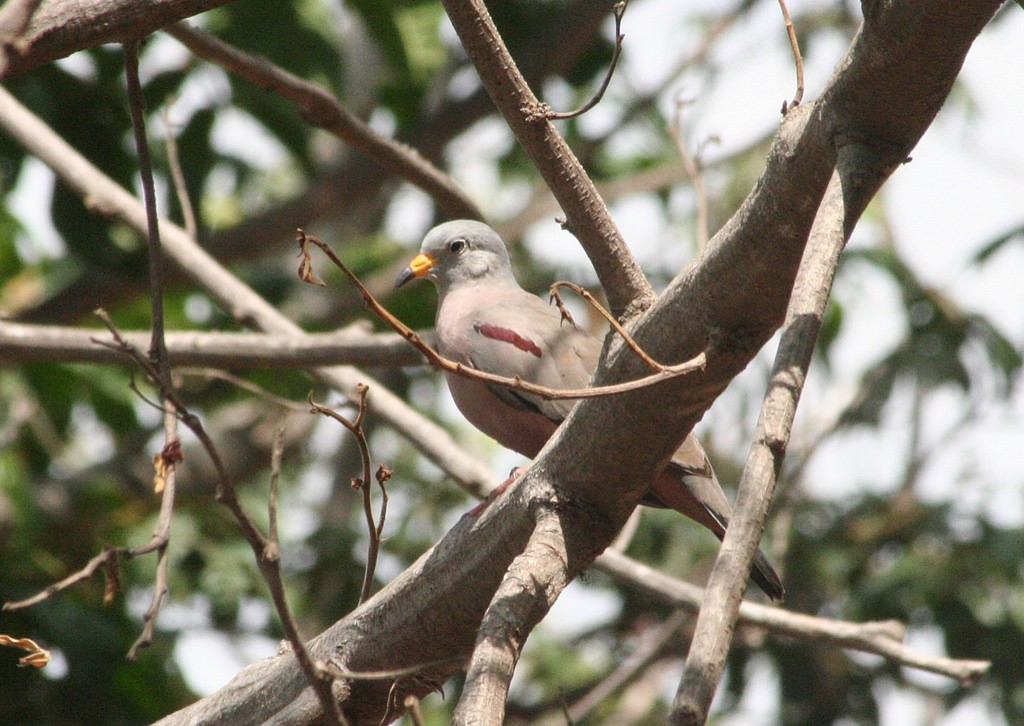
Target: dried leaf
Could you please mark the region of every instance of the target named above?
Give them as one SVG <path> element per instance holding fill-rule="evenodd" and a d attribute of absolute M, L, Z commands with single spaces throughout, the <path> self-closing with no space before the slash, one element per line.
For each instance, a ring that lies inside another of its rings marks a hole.
<path fill-rule="evenodd" d="M 322 279 L 317 276 L 313 270 L 312 260 L 308 248 L 308 240 L 303 230 L 299 229 L 297 239 L 300 249 L 299 255 L 301 259 L 298 268 L 297 273 L 300 280 L 307 283 L 325 287 L 326 283 Z"/>
<path fill-rule="evenodd" d="M 28 651 L 29 654 L 19 659 L 18 663 L 19 667 L 32 666 L 32 667 L 41 668 L 47 665 L 51 659 L 51 654 L 29 638 L 16 638 L 4 634 L 0 634 L 0 645 L 6 645 Z"/>
<path fill-rule="evenodd" d="M 166 484 L 167 477 L 170 473 L 184 458 L 180 440 L 176 438 L 166 444 L 162 450 L 153 457 L 154 473 L 154 491 L 158 494 L 162 493 Z"/>

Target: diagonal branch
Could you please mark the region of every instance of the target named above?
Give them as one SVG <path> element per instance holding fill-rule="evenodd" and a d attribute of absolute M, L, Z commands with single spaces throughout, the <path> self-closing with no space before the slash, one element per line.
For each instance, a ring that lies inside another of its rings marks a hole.
<path fill-rule="evenodd" d="M 226 4 L 231 0 L 153 0 L 143 3 L 133 0 L 43 0 L 34 14 L 19 42 L 19 52 L 9 58 L 7 68 L 0 78 L 8 78 L 79 51 L 107 43 L 123 43 L 138 40 L 174 22 Z"/>
<path fill-rule="evenodd" d="M 670 717 L 671 723 L 700 724 L 706 722 L 712 698 L 723 671 L 747 575 L 762 533 L 789 439 L 790 433 L 841 254 L 857 219 L 887 175 L 881 172 L 881 161 L 869 148 L 851 144 L 840 149 L 838 164 L 822 200 L 796 279 L 787 317 L 788 323 L 782 335 L 751 449 L 740 481 L 735 510 L 708 583 L 708 589 Z M 874 176 L 863 173 L 870 168 L 880 169 Z"/>
<path fill-rule="evenodd" d="M 745 601 L 739 606 L 737 624 L 761 628 L 777 636 L 829 643 L 837 647 L 879 655 L 896 664 L 916 668 L 954 679 L 964 687 L 976 682 L 987 673 L 991 665 L 988 661 L 956 659 L 927 655 L 904 644 L 906 626 L 897 621 L 848 622 L 788 611 L 778 607 Z M 692 612 L 698 611 L 707 598 L 707 590 L 664 574 L 615 551 L 607 551 L 594 562 L 594 567 L 612 578 L 662 602 Z"/>
<path fill-rule="evenodd" d="M 445 214 L 454 217 L 483 219 L 479 208 L 458 186 L 453 179 L 417 153 L 413 148 L 383 136 L 348 111 L 325 89 L 276 66 L 266 59 L 237 49 L 206 32 L 181 22 L 164 29 L 197 55 L 296 104 L 306 122 L 328 131 L 378 163 L 384 168 L 419 187 L 436 200 Z"/>
<path fill-rule="evenodd" d="M 473 654 L 467 670 L 466 683 L 451 722 L 460 725 L 503 722 L 506 698 L 517 661 L 530 631 L 547 613 L 559 593 L 572 578 L 569 572 L 567 546 L 558 517 L 552 510 L 542 510 L 538 515 L 536 526 L 523 552 L 513 560 L 487 608 L 480 625 Z"/>
<path fill-rule="evenodd" d="M 605 290 L 613 314 L 618 318 L 629 317 L 649 306 L 654 297 L 652 288 L 626 244 L 593 183 L 553 124 L 544 117 L 543 106 L 528 86 L 499 34 L 482 0 L 444 0 L 446 11 L 467 53 L 474 64 L 487 91 L 565 212 L 567 228 L 578 238 L 592 262 Z"/>
<path fill-rule="evenodd" d="M 145 212 L 137 199 L 96 168 L 43 122 L 33 115 L 4 88 L 0 86 L 0 127 L 53 170 L 60 179 L 85 199 L 97 211 L 115 217 L 140 234 L 146 234 Z M 405 436 L 431 460 L 472 493 L 483 497 L 490 488 L 491 474 L 486 466 L 459 447 L 448 432 L 411 408 L 400 398 L 366 374 L 348 366 L 314 368 L 314 374 L 322 381 L 355 401 L 359 384 L 364 383 L 375 389 L 375 413 Z M 160 226 L 166 254 L 205 290 L 219 305 L 239 322 L 274 334 L 299 338 L 305 333 L 293 322 L 214 259 L 178 226 L 164 220 Z"/>
<path fill-rule="evenodd" d="M 547 111 L 544 115 L 548 120 L 566 120 L 578 117 L 595 107 L 602 99 L 607 90 L 616 69 L 622 50 L 622 44 L 625 37 L 621 30 L 622 20 L 629 0 L 620 0 L 614 5 L 613 12 L 615 23 L 615 42 L 612 57 L 605 75 L 597 91 L 590 100 L 576 109 L 566 112 Z"/>

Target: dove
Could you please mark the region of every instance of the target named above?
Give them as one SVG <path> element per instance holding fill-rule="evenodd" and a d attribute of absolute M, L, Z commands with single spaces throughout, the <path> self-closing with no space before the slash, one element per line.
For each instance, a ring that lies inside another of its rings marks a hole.
<path fill-rule="evenodd" d="M 598 363 L 602 345 L 596 337 L 564 320 L 560 312 L 537 296 L 523 289 L 516 280 L 504 240 L 490 227 L 474 220 L 454 220 L 436 226 L 426 234 L 419 253 L 395 280 L 398 288 L 415 279 L 429 279 L 439 292 L 435 324 L 438 353 L 458 363 L 509 378 L 515 377 L 553 389 L 579 389 L 586 388 Z M 448 386 L 458 409 L 470 423 L 505 447 L 533 459 L 568 414 L 576 401 L 565 399 L 547 400 L 534 394 L 478 381 L 453 373 L 446 373 Z M 698 439 L 691 434 L 684 440 L 640 502 L 645 505 L 676 510 L 705 527 L 722 540 L 733 510 Z M 784 585 L 762 551 L 757 551 L 750 576 L 771 599 L 781 602 L 785 593 Z"/>

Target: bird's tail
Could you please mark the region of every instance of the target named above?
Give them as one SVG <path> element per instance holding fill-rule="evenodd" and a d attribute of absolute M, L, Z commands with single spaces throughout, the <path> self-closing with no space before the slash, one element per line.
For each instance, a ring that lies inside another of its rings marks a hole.
<path fill-rule="evenodd" d="M 705 459 L 706 466 L 700 469 L 694 469 L 674 461 L 670 462 L 640 503 L 650 506 L 673 509 L 692 519 L 713 532 L 721 540 L 724 536 L 731 514 L 731 507 L 710 466 Z M 753 562 L 750 575 L 753 580 L 768 597 L 777 602 L 784 600 L 785 588 L 780 577 L 763 552 L 758 548 Z"/>

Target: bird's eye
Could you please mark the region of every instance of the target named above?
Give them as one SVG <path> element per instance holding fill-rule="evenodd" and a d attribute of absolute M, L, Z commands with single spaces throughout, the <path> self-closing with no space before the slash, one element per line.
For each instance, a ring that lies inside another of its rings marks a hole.
<path fill-rule="evenodd" d="M 461 254 L 465 250 L 467 246 L 467 242 L 462 238 L 453 240 L 449 244 L 449 250 L 454 254 Z"/>

